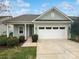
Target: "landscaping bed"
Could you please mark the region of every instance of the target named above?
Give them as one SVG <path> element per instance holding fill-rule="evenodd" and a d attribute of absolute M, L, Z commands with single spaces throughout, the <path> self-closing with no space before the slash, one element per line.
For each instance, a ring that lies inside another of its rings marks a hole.
<path fill-rule="evenodd" d="M 7 48 L 3 49 L 5 48 L 0 48 L 0 59 L 36 59 L 36 47 L 31 47 L 23 48 L 19 47 L 15 47 L 13 48 Z"/>
<path fill-rule="evenodd" d="M 13 47 L 18 46 L 25 42 L 25 40 L 24 36 L 20 36 L 19 38 L 15 37 L 12 36 L 8 37 L 4 35 L 3 35 L 1 36 L 0 37 L 0 49 L 2 47 L 6 48 L 4 47 Z"/>

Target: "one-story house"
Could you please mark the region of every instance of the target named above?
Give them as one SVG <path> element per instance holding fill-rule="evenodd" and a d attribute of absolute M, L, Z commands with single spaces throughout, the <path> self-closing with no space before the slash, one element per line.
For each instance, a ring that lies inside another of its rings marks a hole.
<path fill-rule="evenodd" d="M 9 25 L 13 25 L 13 36 L 19 37 L 20 36 L 25 36 L 25 39 L 29 38 L 28 37 L 33 35 L 34 34 L 38 34 L 38 38 L 41 39 L 69 39 L 71 36 L 70 30 L 72 22 L 73 22 L 72 18 L 71 18 L 55 7 L 53 8 L 52 8 L 39 15 L 31 14 L 22 15 L 17 17 L 13 17 L 9 19 L 3 21 L 2 23 L 6 25 L 6 33 L 8 38 L 9 36 Z M 0 28 L 2 28 L 1 26 Z"/>

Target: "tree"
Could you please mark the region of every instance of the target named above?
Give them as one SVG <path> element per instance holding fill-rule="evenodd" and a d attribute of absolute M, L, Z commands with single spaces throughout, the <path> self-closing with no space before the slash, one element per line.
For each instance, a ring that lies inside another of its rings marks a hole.
<path fill-rule="evenodd" d="M 79 35 L 79 23 L 75 22 L 74 25 L 73 23 L 71 28 L 73 29 L 71 29 L 72 33 L 72 34 L 77 35 Z"/>
<path fill-rule="evenodd" d="M 0 14 L 5 11 L 5 8 L 6 6 L 0 2 Z"/>
<path fill-rule="evenodd" d="M 10 6 L 8 2 L 6 1 L 8 0 L 4 0 L 0 1 L 0 14 L 1 16 L 8 15 L 10 10 L 9 11 L 9 6 Z M 4 3 L 4 1 L 5 1 L 5 2 Z"/>
<path fill-rule="evenodd" d="M 74 22 L 71 27 L 71 32 L 72 36 L 73 36 L 77 39 L 79 39 L 79 19 L 78 17 L 75 21 L 74 19 Z"/>

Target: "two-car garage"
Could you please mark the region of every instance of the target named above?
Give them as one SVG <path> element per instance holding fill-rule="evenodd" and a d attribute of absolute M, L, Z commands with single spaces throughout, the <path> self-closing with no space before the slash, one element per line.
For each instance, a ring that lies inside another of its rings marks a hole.
<path fill-rule="evenodd" d="M 38 26 L 37 28 L 37 32 L 39 36 L 39 39 L 67 39 L 67 27 L 65 26 Z"/>

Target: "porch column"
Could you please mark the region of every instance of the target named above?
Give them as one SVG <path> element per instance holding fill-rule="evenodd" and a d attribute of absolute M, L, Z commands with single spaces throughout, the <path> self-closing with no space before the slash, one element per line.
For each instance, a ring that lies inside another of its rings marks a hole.
<path fill-rule="evenodd" d="M 9 25 L 7 23 L 7 37 L 9 37 Z"/>
<path fill-rule="evenodd" d="M 37 28 L 35 24 L 34 25 L 34 34 L 37 34 Z"/>
<path fill-rule="evenodd" d="M 13 38 L 14 36 L 14 24 L 13 26 Z"/>
<path fill-rule="evenodd" d="M 26 23 L 25 26 L 25 41 L 27 39 L 26 34 L 27 34 L 26 31 Z"/>
<path fill-rule="evenodd" d="M 35 31 L 35 23 L 34 26 L 34 34 L 36 34 Z"/>

